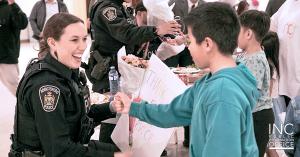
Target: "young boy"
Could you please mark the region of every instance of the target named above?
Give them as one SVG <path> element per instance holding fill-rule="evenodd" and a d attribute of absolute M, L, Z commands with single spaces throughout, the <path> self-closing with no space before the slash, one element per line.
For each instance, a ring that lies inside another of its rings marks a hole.
<path fill-rule="evenodd" d="M 253 110 L 254 130 L 257 144 L 259 151 L 259 157 L 263 157 L 269 140 L 269 124 L 274 124 L 274 117 L 272 109 L 272 103 L 270 95 L 270 70 L 268 62 L 264 52 L 261 47 L 261 43 L 263 38 L 269 30 L 270 24 L 270 17 L 264 12 L 259 11 L 255 10 L 249 10 L 240 15 L 240 19 L 241 29 L 238 40 L 238 46 L 245 51 L 244 56 L 239 60 L 247 66 L 255 77 L 257 81 L 257 88 L 261 95 L 257 103 L 255 110 Z"/>
<path fill-rule="evenodd" d="M 191 125 L 191 132 L 189 153 L 191 157 L 258 157 L 258 152 L 255 140 L 252 119 L 252 111 L 257 101 L 258 95 L 255 78 L 251 74 L 249 70 L 242 64 L 237 64 L 232 57 L 232 53 L 237 46 L 238 35 L 240 28 L 238 19 L 233 9 L 227 4 L 218 2 L 202 4 L 193 10 L 186 18 L 185 21 L 188 28 L 188 34 L 190 41 L 189 49 L 196 65 L 201 68 L 210 68 L 211 72 L 196 82 L 193 86 L 177 97 L 169 104 L 150 104 L 146 102 L 138 103 L 133 103 L 124 93 L 118 93 L 113 102 L 114 107 L 117 112 L 128 113 L 148 123 L 165 128 Z M 160 117 L 164 114 L 164 118 Z"/>

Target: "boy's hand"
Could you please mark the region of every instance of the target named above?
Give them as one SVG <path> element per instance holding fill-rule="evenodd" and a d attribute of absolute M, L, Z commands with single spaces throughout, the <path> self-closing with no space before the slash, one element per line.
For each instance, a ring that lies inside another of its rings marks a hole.
<path fill-rule="evenodd" d="M 125 113 L 127 114 L 129 112 L 131 104 L 131 100 L 130 99 L 126 94 L 118 92 L 114 97 L 114 101 L 112 103 L 113 106 L 115 111 L 118 113 Z"/>

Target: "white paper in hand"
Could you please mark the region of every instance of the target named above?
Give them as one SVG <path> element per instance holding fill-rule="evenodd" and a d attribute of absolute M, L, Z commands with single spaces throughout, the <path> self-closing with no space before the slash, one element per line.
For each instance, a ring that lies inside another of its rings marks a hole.
<path fill-rule="evenodd" d="M 170 103 L 175 97 L 184 92 L 187 88 L 185 84 L 155 55 L 152 55 L 149 61 L 149 65 L 141 88 L 140 97 L 145 100 L 151 103 L 159 104 L 163 104 Z M 173 128 L 166 129 L 157 127 L 138 120 L 135 122 L 135 126 L 133 130 L 133 142 L 132 149 L 134 157 L 159 157 L 166 146 L 174 130 Z"/>
<path fill-rule="evenodd" d="M 152 55 L 149 61 L 149 66 L 146 71 L 140 91 L 140 97 L 148 102 L 158 104 L 156 103 L 164 104 L 169 103 L 177 96 L 185 91 L 187 87 L 156 55 Z M 133 153 L 133 157 L 159 157 L 166 146 L 174 130 L 173 128 L 165 129 L 154 126 L 138 120 L 136 120 L 135 125 L 133 129 L 133 143 L 131 149 Z M 128 117 L 124 118 L 124 115 L 122 115 L 112 135 L 113 140 L 122 151 L 126 151 L 129 148 L 127 140 L 129 141 L 129 123 Z"/>
<path fill-rule="evenodd" d="M 156 54 L 159 59 L 164 60 L 168 59 L 169 58 L 178 54 L 184 50 L 185 46 L 184 44 L 176 46 L 168 44 L 169 43 L 163 42 L 162 42 L 158 48 Z"/>
<path fill-rule="evenodd" d="M 116 126 L 113 131 L 111 135 L 111 138 L 121 151 L 124 152 L 130 150 L 129 141 L 129 118 L 128 114 L 122 114 L 117 123 Z"/>

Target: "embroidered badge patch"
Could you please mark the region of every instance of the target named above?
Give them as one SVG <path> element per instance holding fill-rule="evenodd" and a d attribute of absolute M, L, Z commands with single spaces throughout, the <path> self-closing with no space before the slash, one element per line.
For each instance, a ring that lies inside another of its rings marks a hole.
<path fill-rule="evenodd" d="M 47 112 L 51 112 L 55 110 L 57 105 L 57 103 L 59 99 L 60 93 L 60 89 L 58 87 L 50 85 L 47 85 L 40 87 L 39 91 L 40 101 L 41 99 L 42 108 Z"/>
<path fill-rule="evenodd" d="M 109 20 L 110 21 L 112 21 L 117 17 L 116 8 L 112 7 L 109 7 L 105 8 L 102 12 L 103 16 Z"/>

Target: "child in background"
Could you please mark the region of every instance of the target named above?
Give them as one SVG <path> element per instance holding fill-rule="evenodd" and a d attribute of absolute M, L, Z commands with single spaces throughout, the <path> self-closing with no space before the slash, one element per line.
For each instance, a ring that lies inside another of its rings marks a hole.
<path fill-rule="evenodd" d="M 268 32 L 262 41 L 262 43 L 261 44 L 263 48 L 267 58 L 269 64 L 270 70 L 271 81 L 270 82 L 270 94 L 271 98 L 278 98 L 278 80 L 280 75 L 279 70 L 279 58 L 278 60 L 279 54 L 279 41 L 278 36 L 276 32 Z M 277 110 L 281 107 L 279 106 L 273 106 L 275 121 L 276 126 L 280 126 L 280 123 L 283 124 L 280 119 L 279 117 L 280 111 Z M 268 148 L 266 152 L 267 156 L 270 157 L 279 157 L 275 149 L 270 149 Z"/>
<path fill-rule="evenodd" d="M 240 15 L 240 20 L 241 28 L 238 40 L 238 44 L 239 48 L 243 49 L 245 53 L 239 60 L 247 66 L 255 77 L 257 81 L 257 88 L 260 92 L 260 97 L 257 103 L 256 107 L 253 111 L 254 130 L 257 144 L 259 151 L 259 157 L 263 157 L 269 140 L 269 124 L 274 124 L 274 117 L 272 109 L 272 101 L 270 95 L 270 68 L 265 54 L 261 46 L 262 40 L 269 30 L 270 24 L 270 17 L 264 12 L 256 10 L 248 10 Z"/>
<path fill-rule="evenodd" d="M 248 10 L 249 8 L 249 2 L 248 4 L 247 0 L 243 0 L 239 2 L 237 6 L 237 14 L 239 15 L 243 13 L 243 12 Z"/>
<path fill-rule="evenodd" d="M 278 96 L 278 80 L 280 75 L 279 70 L 279 41 L 278 36 L 276 32 L 268 32 L 262 41 L 262 46 L 266 55 L 266 57 L 268 61 L 270 69 L 270 73 L 272 77 L 271 79 L 270 86 L 270 94 L 272 98 L 277 98 Z"/>

